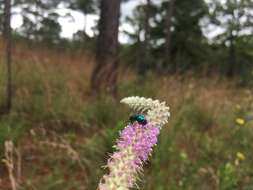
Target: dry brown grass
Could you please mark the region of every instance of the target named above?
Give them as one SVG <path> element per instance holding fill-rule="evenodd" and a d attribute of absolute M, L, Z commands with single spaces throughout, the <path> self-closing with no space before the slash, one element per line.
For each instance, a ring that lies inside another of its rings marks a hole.
<path fill-rule="evenodd" d="M 17 97 L 22 97 L 23 102 L 30 99 L 34 94 L 35 85 L 42 85 L 43 92 L 45 102 L 44 105 L 51 112 L 50 108 L 53 103 L 57 88 L 62 84 L 60 91 L 65 89 L 68 93 L 69 97 L 75 97 L 76 101 L 80 101 L 80 106 L 89 101 L 89 96 L 88 96 L 90 76 L 94 61 L 94 56 L 88 53 L 82 51 L 74 52 L 70 50 L 49 49 L 44 47 L 30 47 L 23 43 L 16 43 L 14 49 L 13 58 L 14 56 L 14 79 L 15 93 Z M 229 111 L 246 96 L 245 90 L 239 89 L 235 86 L 235 81 L 224 80 L 220 81 L 219 77 L 207 78 L 197 78 L 190 75 L 188 76 L 172 76 L 164 77 L 154 76 L 148 80 L 147 78 L 148 87 L 152 88 L 156 95 L 170 104 L 172 112 L 177 112 L 181 105 L 190 98 L 193 97 L 197 103 L 199 105 L 205 110 L 215 116 L 223 112 Z M 137 78 L 136 74 L 130 68 L 120 67 L 119 78 L 120 83 L 124 83 L 127 81 L 135 81 Z M 0 39 L 0 58 L 3 58 L 3 44 Z M 137 83 L 137 88 L 142 88 L 142 85 Z M 4 81 L 4 76 L 1 76 L 0 81 Z M 124 92 L 119 94 L 124 95 Z"/>
<path fill-rule="evenodd" d="M 32 73 L 37 73 L 42 79 L 46 83 L 47 77 L 54 72 L 59 72 L 63 73 L 66 78 L 67 86 L 71 89 L 78 88 L 77 84 L 84 86 L 88 85 L 89 80 L 92 67 L 94 60 L 93 56 L 89 53 L 82 51 L 76 52 L 69 50 L 50 49 L 41 47 L 30 47 L 22 43 L 16 43 L 13 49 L 13 66 L 15 71 L 14 75 L 25 71 L 28 76 Z M 4 54 L 4 46 L 1 40 L 0 42 L 0 57 L 3 58 Z"/>
<path fill-rule="evenodd" d="M 225 80 L 222 81 L 218 78 L 202 78 L 200 79 L 192 77 L 187 78 L 187 80 L 179 76 L 171 76 L 173 77 L 164 78 L 159 80 L 159 96 L 161 97 L 172 105 L 172 107 L 178 105 L 189 98 L 193 97 L 200 105 L 207 110 L 223 110 L 225 106 L 232 104 L 234 105 L 238 102 L 240 102 L 242 97 L 246 95 L 246 89 L 236 87 L 235 81 L 231 81 Z"/>

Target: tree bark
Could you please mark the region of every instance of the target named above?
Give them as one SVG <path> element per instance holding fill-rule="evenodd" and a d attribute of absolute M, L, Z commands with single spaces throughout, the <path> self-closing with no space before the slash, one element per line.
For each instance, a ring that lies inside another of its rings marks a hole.
<path fill-rule="evenodd" d="M 12 64 L 11 63 L 12 61 L 11 40 L 11 0 L 4 0 L 4 33 L 3 31 L 5 46 L 5 60 L 7 68 L 7 76 L 6 95 L 6 112 L 9 113 L 11 109 L 12 105 L 12 67 L 11 69 Z"/>
<path fill-rule="evenodd" d="M 166 42 L 165 43 L 165 64 L 165 68 L 168 68 L 171 63 L 171 41 L 172 33 L 171 29 L 172 25 L 172 19 L 174 15 L 175 0 L 171 0 L 168 2 L 166 14 L 165 27 Z M 172 70 L 175 71 L 176 69 L 174 65 L 171 65 Z"/>
<path fill-rule="evenodd" d="M 235 76 L 236 72 L 236 63 L 237 65 L 236 56 L 236 51 L 235 44 L 234 40 L 235 42 L 235 38 L 232 33 L 231 31 L 230 40 L 229 38 L 230 44 L 229 48 L 228 63 L 227 76 L 232 78 L 233 77 Z"/>
<path fill-rule="evenodd" d="M 145 9 L 144 30 L 144 39 L 142 43 L 141 51 L 141 57 L 138 69 L 138 74 L 143 77 L 146 75 L 148 65 L 149 65 L 150 60 L 149 57 L 150 59 L 149 53 L 150 55 L 150 49 L 149 45 L 150 41 L 150 23 L 149 23 L 151 15 L 150 10 L 151 12 L 151 0 L 147 0 L 146 2 Z"/>
<path fill-rule="evenodd" d="M 116 96 L 117 92 L 117 80 L 118 72 L 119 52 L 118 33 L 120 13 L 120 8 L 121 0 L 101 0 L 101 10 L 99 24 L 99 33 L 97 41 L 96 58 L 96 64 L 93 70 L 91 78 L 91 88 L 93 92 L 98 93 L 102 91 L 106 91 Z"/>

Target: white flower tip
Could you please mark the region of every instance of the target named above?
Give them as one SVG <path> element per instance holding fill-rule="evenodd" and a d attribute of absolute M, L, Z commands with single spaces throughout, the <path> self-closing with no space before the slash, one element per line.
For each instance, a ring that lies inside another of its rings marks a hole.
<path fill-rule="evenodd" d="M 147 98 L 135 96 L 131 96 L 133 97 L 129 97 L 123 98 L 120 102 L 128 105 L 128 106 L 136 111 L 143 112 L 147 112 L 147 117 L 151 123 L 155 124 L 153 125 L 161 126 L 167 123 L 168 121 L 168 117 L 170 117 L 169 107 L 168 106 L 167 107 L 165 102 L 161 102 L 158 100 L 152 100 L 151 98 Z"/>

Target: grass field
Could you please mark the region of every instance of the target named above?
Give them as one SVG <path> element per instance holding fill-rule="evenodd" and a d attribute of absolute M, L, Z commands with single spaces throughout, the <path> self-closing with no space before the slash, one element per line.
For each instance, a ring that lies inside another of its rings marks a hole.
<path fill-rule="evenodd" d="M 4 142 L 11 139 L 15 144 L 14 159 L 15 179 L 20 183 L 19 190 L 95 190 L 100 178 L 106 171 L 102 168 L 106 163 L 109 153 L 113 151 L 112 147 L 118 135 L 118 131 L 124 127 L 127 123 L 130 111 L 123 105 L 119 104 L 120 98 L 131 95 L 145 96 L 166 101 L 171 108 L 171 117 L 167 126 L 163 128 L 153 155 L 149 162 L 145 165 L 145 169 L 139 180 L 139 187 L 143 190 L 176 190 L 180 189 L 195 190 L 231 190 L 236 189 L 249 190 L 253 189 L 253 139 L 252 116 L 253 96 L 250 87 L 241 87 L 234 81 L 230 81 L 217 78 L 195 78 L 191 75 L 160 77 L 150 73 L 146 80 L 140 82 L 133 71 L 129 68 L 121 68 L 119 84 L 119 99 L 115 100 L 106 94 L 96 98 L 89 95 L 89 81 L 93 60 L 91 55 L 80 52 L 71 53 L 64 50 L 30 49 L 21 44 L 16 46 L 14 58 L 14 84 L 15 94 L 13 108 L 10 115 L 0 117 L 0 155 L 4 159 Z M 6 190 L 11 189 L 8 173 L 3 161 L 0 165 L 0 189 Z M 0 105 L 5 102 L 5 67 L 3 63 L 3 54 L 0 53 L 1 58 L 0 73 Z"/>

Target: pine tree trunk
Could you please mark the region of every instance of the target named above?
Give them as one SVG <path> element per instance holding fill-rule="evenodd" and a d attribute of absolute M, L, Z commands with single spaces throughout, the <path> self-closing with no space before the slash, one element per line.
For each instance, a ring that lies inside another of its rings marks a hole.
<path fill-rule="evenodd" d="M 12 79 L 11 56 L 12 53 L 11 48 L 11 24 L 10 26 L 11 20 L 11 0 L 4 0 L 4 31 L 3 36 L 4 34 L 5 53 L 5 58 L 7 69 L 7 76 L 6 95 L 6 112 L 9 113 L 11 109 L 12 105 Z"/>
<path fill-rule="evenodd" d="M 147 67 L 149 66 L 150 60 L 150 55 L 149 57 L 150 51 L 149 52 L 150 48 L 149 46 L 150 40 L 150 23 L 149 23 L 151 15 L 150 14 L 151 4 L 151 0 L 147 0 L 146 2 L 145 11 L 144 31 L 145 35 L 144 36 L 144 40 L 142 44 L 141 50 L 141 57 L 138 70 L 138 74 L 143 77 L 145 76 L 147 71 Z"/>
<path fill-rule="evenodd" d="M 177 69 L 175 67 L 174 65 L 170 65 L 171 63 L 171 40 L 172 34 L 171 30 L 172 24 L 172 19 L 174 14 L 174 10 L 175 0 L 170 0 L 168 3 L 167 8 L 165 24 L 165 32 L 166 36 L 165 49 L 165 63 L 164 67 L 167 68 L 170 66 L 173 72 Z"/>
<path fill-rule="evenodd" d="M 232 78 L 233 77 L 235 76 L 236 72 L 236 51 L 234 41 L 234 37 L 231 33 L 230 40 L 229 52 L 228 59 L 228 63 L 227 76 Z"/>
<path fill-rule="evenodd" d="M 101 0 L 101 10 L 99 24 L 99 33 L 97 41 L 96 58 L 96 64 L 93 70 L 91 81 L 91 88 L 93 92 L 98 93 L 102 91 L 106 91 L 116 96 L 117 90 L 117 78 L 119 57 L 118 52 L 119 48 L 118 37 L 118 33 L 120 13 L 120 8 L 121 0 Z"/>

